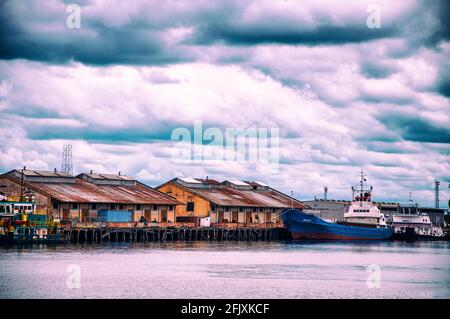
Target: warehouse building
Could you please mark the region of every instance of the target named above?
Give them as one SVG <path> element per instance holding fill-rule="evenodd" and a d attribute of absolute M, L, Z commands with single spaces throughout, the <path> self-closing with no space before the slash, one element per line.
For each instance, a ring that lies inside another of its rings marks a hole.
<path fill-rule="evenodd" d="M 175 178 L 157 187 L 157 189 L 173 197 L 184 204 L 176 207 L 176 211 L 177 221 L 184 222 L 194 222 L 199 218 L 203 218 L 210 217 L 212 223 L 219 223 L 224 224 L 229 223 L 252 224 L 281 224 L 280 214 L 284 208 L 293 207 L 302 209 L 306 207 L 299 201 L 276 190 L 261 182 L 239 181 L 228 181 L 220 182 L 214 179 L 188 178 Z"/>
<path fill-rule="evenodd" d="M 305 212 L 312 213 L 317 216 L 323 219 L 330 220 L 335 220 L 340 221 L 344 219 L 344 215 L 348 210 L 350 205 L 350 201 L 340 200 L 330 200 L 316 199 L 314 200 L 309 200 L 303 201 L 304 204 L 309 206 L 311 208 L 305 210 Z"/>
<path fill-rule="evenodd" d="M 19 199 L 21 195 L 26 194 L 34 200 L 37 213 L 47 214 L 63 221 L 76 220 L 83 222 L 97 219 L 99 211 L 131 211 L 132 221 L 139 221 L 143 216 L 148 222 L 169 223 L 175 221 L 175 206 L 181 204 L 171 197 L 131 178 L 124 175 L 84 173 L 75 177 L 64 173 L 35 170 L 13 170 L 0 176 L 0 191 L 5 197 Z"/>

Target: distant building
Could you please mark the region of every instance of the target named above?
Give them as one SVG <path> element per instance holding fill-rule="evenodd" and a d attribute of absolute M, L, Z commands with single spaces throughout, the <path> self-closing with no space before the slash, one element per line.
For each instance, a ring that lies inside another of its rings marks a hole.
<path fill-rule="evenodd" d="M 36 205 L 37 213 L 47 214 L 64 221 L 76 219 L 80 221 L 87 221 L 97 217 L 98 210 L 126 210 L 132 212 L 133 220 L 138 221 L 143 215 L 148 221 L 165 222 L 175 222 L 175 206 L 181 204 L 171 197 L 139 182 L 127 176 L 110 174 L 81 174 L 75 177 L 64 173 L 34 170 L 13 170 L 0 176 L 0 192 L 5 196 L 12 199 L 19 199 L 21 193 L 31 194 Z"/>
<path fill-rule="evenodd" d="M 317 216 L 323 219 L 336 220 L 340 221 L 344 219 L 344 213 L 346 213 L 351 203 L 350 201 L 340 200 L 328 200 L 319 199 L 315 200 L 310 200 L 302 201 L 304 204 L 310 207 L 309 209 L 305 209 L 305 212 L 312 213 Z"/>
<path fill-rule="evenodd" d="M 324 219 L 334 219 L 340 221 L 344 220 L 344 213 L 346 213 L 351 203 L 350 201 L 342 200 L 331 200 L 317 199 L 315 200 L 310 200 L 302 201 L 302 203 L 310 207 L 309 209 L 305 209 L 305 211 L 313 214 Z M 388 223 L 392 220 L 392 214 L 407 213 L 408 206 L 393 202 L 374 202 L 385 216 Z M 419 212 L 428 214 L 433 224 L 442 226 L 444 223 L 444 216 L 445 210 L 443 209 L 424 207 L 419 207 Z"/>
<path fill-rule="evenodd" d="M 292 206 L 296 208 L 306 208 L 303 203 L 270 187 L 260 182 L 240 181 L 226 181 L 222 182 L 212 179 L 188 178 L 175 178 L 157 187 L 157 189 L 173 197 L 186 205 L 178 205 L 176 210 L 177 221 L 191 221 L 197 218 L 211 217 L 211 223 L 240 223 L 245 224 L 268 223 L 280 223 L 280 213 L 284 209 Z"/>

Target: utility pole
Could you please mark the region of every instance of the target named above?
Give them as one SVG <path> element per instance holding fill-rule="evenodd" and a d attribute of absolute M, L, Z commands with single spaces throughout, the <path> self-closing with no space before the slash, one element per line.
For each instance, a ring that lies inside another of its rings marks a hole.
<path fill-rule="evenodd" d="M 450 197 L 448 200 L 448 205 L 450 208 Z M 448 185 L 449 191 L 450 189 L 450 182 Z"/>
<path fill-rule="evenodd" d="M 24 183 L 24 170 L 27 168 L 24 166 L 21 172 L 21 178 L 20 193 L 20 197 L 19 201 L 22 202 L 23 200 Z"/>
<path fill-rule="evenodd" d="M 435 179 L 435 208 L 439 208 L 439 191 L 440 181 L 439 181 Z"/>
<path fill-rule="evenodd" d="M 293 192 L 291 189 L 291 208 L 292 210 L 294 205 L 293 204 Z"/>

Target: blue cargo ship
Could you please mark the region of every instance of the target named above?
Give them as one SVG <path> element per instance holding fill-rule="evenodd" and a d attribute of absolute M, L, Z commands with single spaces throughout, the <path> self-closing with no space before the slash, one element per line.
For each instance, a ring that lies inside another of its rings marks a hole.
<path fill-rule="evenodd" d="M 361 171 L 361 179 L 359 187 L 352 187 L 352 202 L 348 211 L 344 215 L 344 221 L 335 223 L 326 221 L 312 214 L 306 213 L 298 209 L 287 209 L 281 215 L 284 224 L 287 228 L 293 239 L 324 240 L 384 240 L 392 238 L 393 234 L 393 229 L 387 226 L 385 217 L 377 206 L 372 201 L 372 187 L 366 189 L 364 186 L 365 176 Z"/>
<path fill-rule="evenodd" d="M 297 209 L 289 209 L 282 213 L 282 217 L 284 224 L 288 229 L 293 239 L 329 240 L 379 240 L 390 239 L 393 234 L 392 228 L 377 228 L 357 226 L 327 222 L 314 215 L 305 213 Z"/>

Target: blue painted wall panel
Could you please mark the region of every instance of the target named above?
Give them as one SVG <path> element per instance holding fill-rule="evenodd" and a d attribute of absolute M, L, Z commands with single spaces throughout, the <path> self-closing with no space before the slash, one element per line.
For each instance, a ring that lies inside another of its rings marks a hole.
<path fill-rule="evenodd" d="M 132 213 L 131 211 L 119 210 L 99 210 L 98 212 L 98 216 L 102 221 L 109 222 L 132 222 Z"/>

